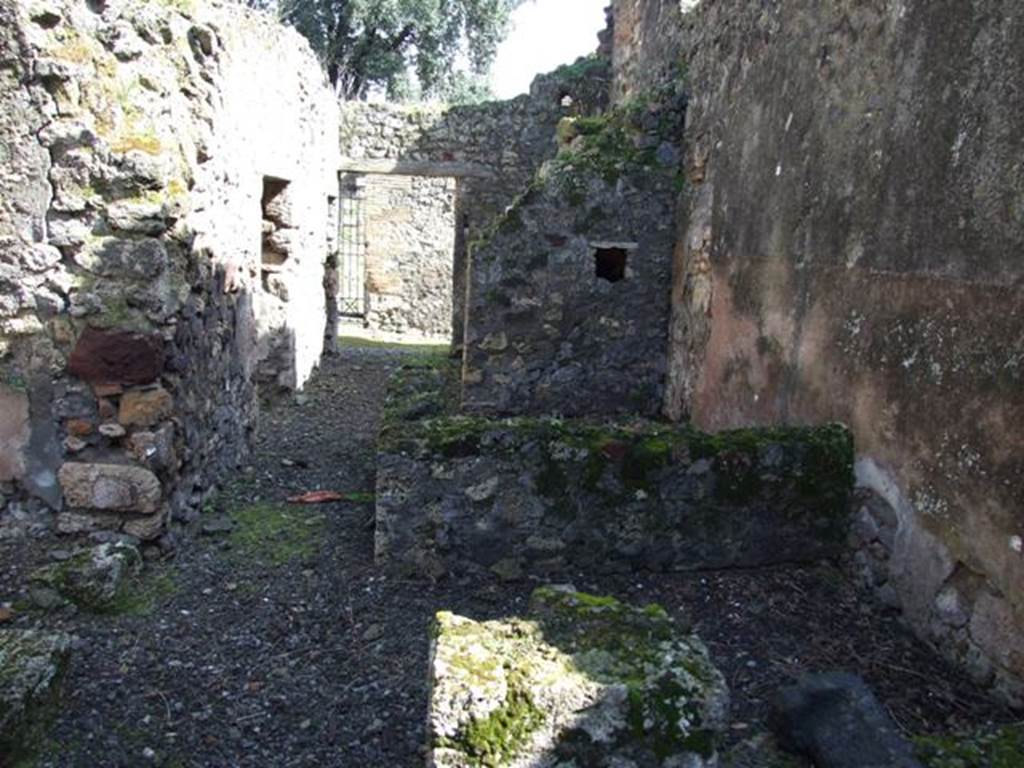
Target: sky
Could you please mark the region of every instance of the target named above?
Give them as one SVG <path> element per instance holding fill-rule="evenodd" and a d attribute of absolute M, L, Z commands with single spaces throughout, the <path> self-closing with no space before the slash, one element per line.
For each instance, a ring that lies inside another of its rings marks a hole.
<path fill-rule="evenodd" d="M 605 25 L 604 9 L 609 0 L 528 0 L 513 13 L 513 30 L 500 48 L 492 72 L 492 86 L 496 96 L 502 99 L 510 98 L 528 91 L 530 83 L 537 74 L 548 72 L 583 55 L 593 53 L 598 46 L 597 34 Z"/>

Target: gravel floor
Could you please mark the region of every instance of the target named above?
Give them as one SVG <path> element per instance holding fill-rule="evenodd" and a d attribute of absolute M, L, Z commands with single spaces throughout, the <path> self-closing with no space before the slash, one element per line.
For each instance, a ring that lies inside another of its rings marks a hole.
<path fill-rule="evenodd" d="M 290 508 L 313 537 L 285 563 L 271 550 L 256 558 L 229 546 L 231 534 L 205 535 L 185 544 L 174 560 L 149 563 L 147 583 L 157 585 L 152 610 L 117 616 L 18 613 L 8 625 L 61 627 L 77 636 L 66 700 L 38 766 L 335 766 L 404 768 L 423 765 L 428 625 L 435 610 L 449 609 L 482 619 L 521 611 L 533 584 L 392 581 L 379 573 L 372 562 L 372 503 L 363 501 Z M 642 602 L 658 601 L 677 616 L 692 620 L 730 681 L 734 702 L 734 740 L 761 729 L 767 700 L 776 687 L 802 671 L 841 668 L 863 673 L 908 733 L 953 729 L 1013 718 L 910 637 L 895 620 L 864 601 L 834 567 L 824 566 L 736 572 L 601 578 L 566 574 L 578 588 Z M 315 489 L 373 493 L 374 438 L 386 377 L 402 360 L 401 354 L 382 350 L 351 350 L 325 364 L 299 402 L 280 405 L 263 415 L 259 448 L 251 467 L 237 478 L 221 513 Z M 0 544 L 0 601 L 16 597 L 18 577 L 34 554 L 32 544 Z"/>

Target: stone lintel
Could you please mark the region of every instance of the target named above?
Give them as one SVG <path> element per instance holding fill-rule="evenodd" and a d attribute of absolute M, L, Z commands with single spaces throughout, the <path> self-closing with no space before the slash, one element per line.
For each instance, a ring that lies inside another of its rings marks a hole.
<path fill-rule="evenodd" d="M 443 177 L 464 177 L 491 178 L 495 175 L 492 169 L 477 163 L 446 161 L 442 162 L 384 159 L 359 159 L 343 158 L 339 166 L 340 172 L 355 172 L 359 173 Z"/>

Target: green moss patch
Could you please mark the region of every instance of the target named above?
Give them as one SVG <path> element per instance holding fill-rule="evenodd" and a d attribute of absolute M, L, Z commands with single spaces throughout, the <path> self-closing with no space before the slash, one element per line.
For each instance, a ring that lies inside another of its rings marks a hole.
<path fill-rule="evenodd" d="M 918 737 L 914 739 L 918 759 L 930 768 L 1024 768 L 1024 722 L 971 734 Z"/>
<path fill-rule="evenodd" d="M 544 720 L 542 712 L 537 708 L 527 688 L 527 682 L 521 674 L 509 671 L 508 694 L 503 704 L 485 718 L 470 721 L 458 741 L 473 764 L 494 768 L 504 765 L 518 754 L 522 746 L 536 729 L 542 725 Z"/>
<path fill-rule="evenodd" d="M 142 574 L 129 578 L 109 607 L 108 612 L 112 614 L 142 616 L 151 614 L 164 605 L 181 590 L 176 573 L 171 566 L 158 566 L 150 565 Z"/>
<path fill-rule="evenodd" d="M 278 567 L 294 561 L 311 560 L 319 551 L 325 523 L 325 515 L 305 507 L 291 507 L 274 504 L 257 504 L 232 511 L 231 516 L 235 523 L 229 538 L 233 558 L 248 561 L 254 561 L 266 566 Z"/>

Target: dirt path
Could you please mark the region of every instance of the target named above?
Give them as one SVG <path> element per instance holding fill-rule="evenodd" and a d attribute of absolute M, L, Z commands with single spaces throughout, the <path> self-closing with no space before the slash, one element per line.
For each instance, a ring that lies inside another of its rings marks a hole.
<path fill-rule="evenodd" d="M 362 349 L 326 363 L 299 402 L 279 406 L 263 416 L 258 454 L 205 518 L 212 530 L 230 514 L 238 521 L 233 531 L 213 531 L 183 545 L 175 559 L 152 563 L 134 601 L 122 616 L 20 614 L 15 623 L 60 626 L 78 637 L 65 702 L 39 766 L 189 766 L 336 766 L 358 768 L 402 768 L 423 765 L 428 626 L 435 610 L 448 609 L 482 618 L 520 611 L 534 584 L 397 582 L 373 568 L 371 519 L 376 425 L 387 376 L 403 359 L 392 352 Z M 845 668 L 864 674 L 906 730 L 919 733 L 1010 717 L 909 637 L 895 620 L 862 601 L 836 568 L 824 566 L 739 573 L 612 577 L 596 581 L 579 574 L 565 574 L 579 588 L 643 602 L 659 601 L 677 616 L 691 616 L 733 687 L 736 740 L 759 729 L 774 687 L 805 669 Z M 323 488 L 364 494 L 353 501 L 302 508 L 281 505 L 290 494 Z M 17 559 L 8 544 L 0 563 Z"/>

